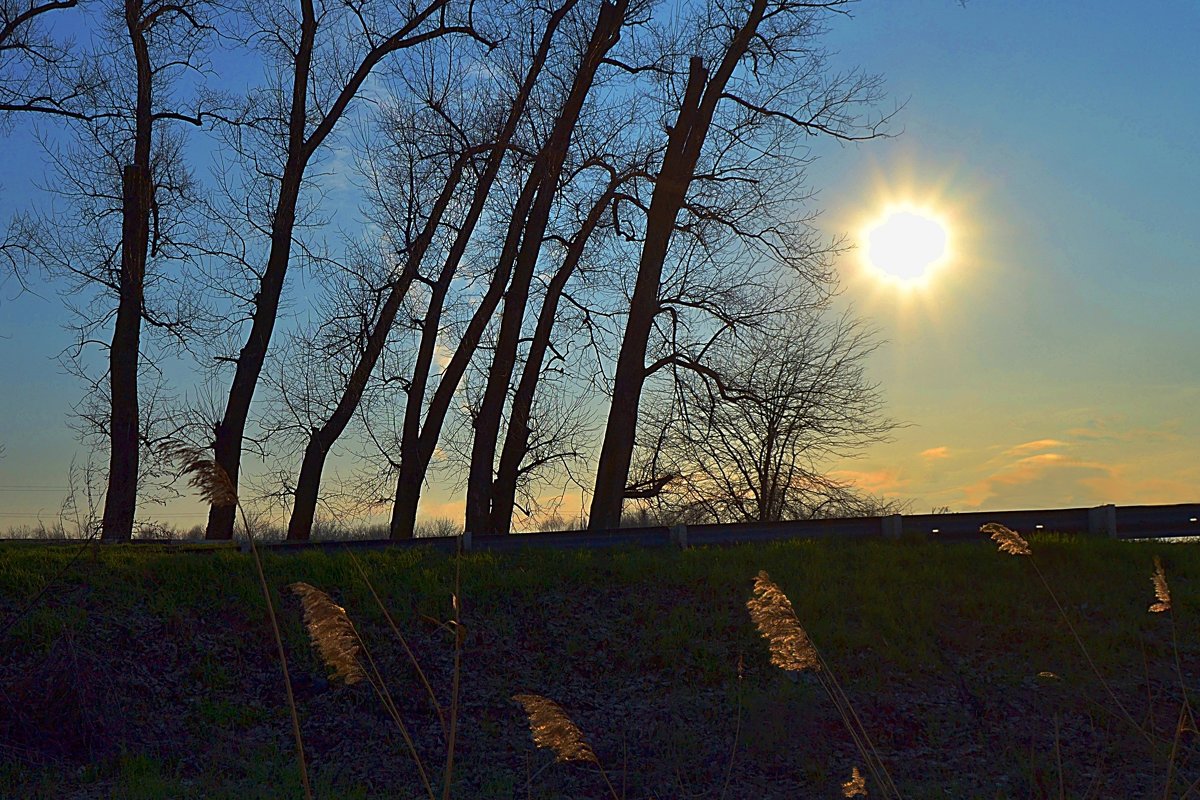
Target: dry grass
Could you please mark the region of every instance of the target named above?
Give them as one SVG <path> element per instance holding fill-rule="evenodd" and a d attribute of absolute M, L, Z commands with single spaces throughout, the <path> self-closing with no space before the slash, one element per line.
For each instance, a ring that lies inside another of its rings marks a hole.
<path fill-rule="evenodd" d="M 1047 593 L 1051 599 L 1093 673 L 1104 688 L 1119 717 L 1142 736 L 1152 747 L 1158 744 L 1155 736 L 1147 731 L 1141 723 L 1135 719 L 1118 697 L 1108 681 L 1102 673 L 1052 586 L 1040 568 L 1028 543 L 1020 534 L 998 523 L 986 523 L 980 530 L 998 543 L 1000 552 L 1018 556 L 1026 556 Z M 1162 582 L 1165 588 L 1165 576 Z"/>
<path fill-rule="evenodd" d="M 1022 556 L 1032 556 L 1032 551 L 1028 543 L 1020 534 L 999 523 L 987 523 L 980 528 L 981 532 L 988 535 L 992 540 L 997 542 L 1000 551 L 1008 554 Z"/>
<path fill-rule="evenodd" d="M 833 703 L 875 782 L 886 794 L 901 798 L 901 794 L 873 743 L 857 712 L 827 664 L 799 622 L 788 597 L 771 579 L 767 571 L 760 571 L 754 581 L 753 594 L 746 606 L 761 635 L 768 641 L 772 664 L 788 671 L 813 671 L 822 688 Z"/>
<path fill-rule="evenodd" d="M 213 459 L 208 457 L 207 452 L 192 446 L 176 442 L 168 442 L 163 448 L 163 452 L 166 457 L 180 466 L 182 475 L 189 475 L 189 485 L 195 488 L 203 501 L 217 507 L 230 507 L 238 504 L 238 493 L 226 471 Z"/>
<path fill-rule="evenodd" d="M 369 683 L 403 739 L 427 796 L 432 800 L 436 797 L 430 777 L 411 733 L 369 649 L 343 608 L 335 603 L 328 594 L 304 582 L 297 582 L 288 587 L 301 598 L 305 625 L 314 646 L 327 666 L 334 670 L 334 677 L 340 677 L 349 685 L 364 679 Z M 455 639 L 450 708 L 448 714 L 439 703 L 422 667 L 358 559 L 347 549 L 355 567 L 420 679 L 436 712 L 445 740 L 445 756 L 441 797 L 449 800 L 453 783 L 461 672 L 461 655 L 465 634 L 461 619 L 461 547 L 456 554 L 454 588 L 451 597 L 453 618 L 444 622 L 433 621 L 437 626 L 451 631 Z"/>
<path fill-rule="evenodd" d="M 815 609 L 828 607 L 829 600 L 814 607 L 812 589 L 802 588 L 795 605 L 765 571 L 759 571 L 753 581 L 745 608 L 753 625 L 766 643 L 770 664 L 782 670 L 807 673 L 803 681 L 820 685 L 828 694 L 864 760 L 851 769 L 847 782 L 842 767 L 836 767 L 833 775 L 825 774 L 830 793 L 841 792 L 844 797 L 866 797 L 869 779 L 871 793 L 887 797 L 900 796 L 854 709 L 829 665 L 830 653 L 847 650 L 844 642 L 840 648 L 820 619 L 814 617 Z M 329 594 L 302 580 L 287 585 L 296 596 L 303 611 L 304 627 L 323 663 L 329 667 L 335 677 L 349 684 L 356 684 L 365 679 L 374 689 L 402 732 L 407 737 L 396 704 L 388 693 L 381 672 L 372 659 L 363 637 L 370 639 L 373 629 L 356 627 L 345 609 L 335 603 Z M 612 796 L 619 797 L 604 772 L 596 750 L 561 706 L 541 694 L 526 693 L 511 696 L 524 710 L 535 747 L 553 751 L 554 763 L 581 762 L 595 765 L 601 772 Z M 1181 797 L 1200 788 L 1175 777 L 1176 762 L 1184 763 L 1190 752 L 1188 735 L 1196 726 L 1187 698 L 1187 687 L 1182 668 L 1178 668 L 1182 698 L 1173 742 L 1169 732 L 1155 734 L 1145 721 L 1134 720 L 1118 702 L 1117 718 L 1127 717 L 1143 736 L 1148 736 L 1159 749 L 1155 751 L 1154 762 L 1157 769 L 1155 787 L 1162 787 L 1162 797 Z M 1073 610 L 1069 615 L 1055 595 L 1056 589 L 1069 600 L 1073 592 L 1060 584 L 1060 578 L 1047 582 L 1038 565 L 1039 557 L 1047 562 L 1043 565 L 1053 576 L 1054 553 L 1039 540 L 1034 541 L 1040 557 L 1018 532 L 991 524 L 983 529 L 1003 553 L 1025 557 L 1041 579 L 1066 623 L 1094 670 L 1096 666 L 1075 630 L 1072 618 L 1079 617 Z M 449 797 L 453 773 L 452 725 L 456 717 L 457 687 L 454 694 L 448 722 L 424 674 L 361 564 L 355 559 L 353 563 L 414 666 L 438 714 L 448 746 L 442 796 Z M 1151 613 L 1167 616 L 1174 631 L 1174 616 L 1180 606 L 1173 606 L 1165 568 L 1161 560 L 1155 556 L 1151 578 L 1155 602 L 1148 608 Z M 455 652 L 454 675 L 462 668 L 456 652 L 462 646 L 464 626 L 460 614 L 474 627 L 470 608 L 462 609 L 456 561 L 454 589 L 450 599 L 455 617 L 439 625 L 453 633 Z M 1139 567 L 1133 593 L 1126 599 L 1133 609 L 1145 609 L 1145 574 Z M 1057 795 L 1052 792 L 1044 796 L 1064 796 L 1071 784 L 1064 786 L 1062 754 L 1059 750 L 1058 732 L 1059 718 L 1055 716 L 1054 754 L 1059 764 Z M 1175 588 L 1184 593 L 1176 598 L 1181 607 L 1188 607 L 1187 576 L 1185 571 Z M 428 793 L 432 797 L 434 792 L 409 741 L 410 747 Z M 334 584 L 332 579 L 312 578 L 304 567 L 296 577 L 304 577 L 317 583 Z M 1036 676 L 1058 683 L 1064 682 L 1056 673 L 1041 671 Z M 1171 747 L 1163 777 L 1163 758 L 1168 742 Z M 806 630 L 796 612 L 798 607 L 810 627 Z M 611 730 L 597 730 L 601 744 Z M 738 666 L 739 690 L 743 667 L 739 656 Z M 750 569 L 739 574 L 743 582 L 754 570 Z M 256 561 L 264 590 L 261 562 Z M 1065 761 L 1068 778 L 1073 762 Z M 710 786 L 715 797 L 719 782 Z M 741 708 L 739 695 L 738 722 L 740 728 Z M 1167 567 L 1182 567 L 1168 560 Z M 342 599 L 353 610 L 356 604 Z M 825 646 L 824 654 L 817 646 L 818 642 Z M 779 572 L 780 577 L 796 578 Z M 203 468 L 193 472 L 201 475 Z M 430 728 L 435 741 L 437 734 Z M 815 642 L 810 631 L 817 635 Z"/>

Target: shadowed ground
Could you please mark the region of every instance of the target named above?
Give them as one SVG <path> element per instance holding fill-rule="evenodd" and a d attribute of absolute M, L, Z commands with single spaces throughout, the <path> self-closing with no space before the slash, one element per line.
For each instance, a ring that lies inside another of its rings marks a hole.
<path fill-rule="evenodd" d="M 727 798 L 834 797 L 860 759 L 836 711 L 809 674 L 791 675 L 775 668 L 744 607 L 758 570 L 769 570 L 840 682 L 905 797 L 1136 797 L 1162 797 L 1181 700 L 1169 615 L 1150 615 L 1152 555 L 1161 554 L 1172 592 L 1184 683 L 1197 686 L 1200 547 L 1044 537 L 1031 540 L 1037 559 L 1105 679 L 1141 728 L 1121 717 L 1025 559 L 999 554 L 993 544 L 799 543 L 683 551 L 547 552 L 463 558 L 463 621 L 466 627 L 455 793 L 458 798 L 581 798 L 606 796 L 605 784 L 591 764 L 554 764 L 551 752 L 536 749 L 515 693 L 532 692 L 556 700 L 582 730 L 617 788 L 631 798 L 721 797 L 728 776 Z M 73 562 L 31 611 L 8 625 L 70 556 L 68 549 L 11 544 L 0 551 L 0 712 L 0 797 L 299 797 L 299 784 L 281 675 L 251 559 L 235 553 L 175 554 L 147 548 L 105 548 Z M 368 686 L 331 684 L 302 627 L 300 604 L 284 587 L 300 579 L 329 592 L 348 612 L 371 647 L 432 774 L 441 775 L 444 739 L 428 699 L 346 554 L 267 557 L 265 564 L 284 632 L 317 797 L 420 797 L 415 769 L 390 719 Z M 446 705 L 449 700 L 454 637 L 435 623 L 451 616 L 452 559 L 421 551 L 359 556 Z M 1175 756 L 1172 798 L 1200 777 L 1200 740 L 1187 730 Z M 741 736 L 730 768 L 741 690 Z"/>

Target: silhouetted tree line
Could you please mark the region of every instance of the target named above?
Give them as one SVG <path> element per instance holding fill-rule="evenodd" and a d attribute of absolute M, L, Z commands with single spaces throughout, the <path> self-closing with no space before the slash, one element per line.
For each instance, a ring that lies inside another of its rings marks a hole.
<path fill-rule="evenodd" d="M 874 343 L 858 321 L 828 319 L 837 243 L 816 233 L 804 173 L 813 139 L 856 140 L 881 136 L 880 83 L 875 76 L 833 70 L 819 40 L 850 1 L 710 0 L 669 6 L 653 0 L 404 0 L 303 0 L 282 4 L 260 0 L 0 0 L 0 123 L 53 126 L 44 140 L 54 177 L 55 211 L 30 209 L 9 220 L 0 247 L 7 271 L 23 280 L 41 268 L 64 290 L 76 343 L 62 359 L 88 386 L 77 414 L 80 433 L 109 455 L 102 538 L 130 539 L 139 502 L 171 490 L 177 476 L 162 455 L 164 441 L 210 448 L 243 496 L 276 497 L 289 510 L 288 538 L 308 539 L 320 508 L 339 514 L 390 504 L 392 537 L 412 537 L 421 493 L 432 478 L 460 482 L 468 531 L 502 532 L 572 486 L 591 498 L 589 527 L 616 528 L 627 505 L 718 521 L 779 519 L 853 508 L 864 499 L 820 471 L 821 460 L 884 438 L 891 427 L 862 365 Z M 233 508 L 212 507 L 205 536 L 225 540 L 234 534 Z M 326 462 L 338 451 L 354 455 L 355 473 L 330 480 Z M 199 380 L 183 387 L 166 363 L 186 363 Z M 265 465 L 256 479 L 243 475 L 247 457 Z"/>

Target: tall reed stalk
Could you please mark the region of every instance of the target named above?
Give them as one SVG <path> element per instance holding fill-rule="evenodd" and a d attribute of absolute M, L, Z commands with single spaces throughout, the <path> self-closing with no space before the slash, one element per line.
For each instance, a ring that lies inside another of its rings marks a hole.
<path fill-rule="evenodd" d="M 747 602 L 747 608 L 760 633 L 768 641 L 772 664 L 786 671 L 811 672 L 833 703 L 875 782 L 889 796 L 902 797 L 862 722 L 830 667 L 799 622 L 789 599 L 771 579 L 767 571 L 760 571 L 755 579 L 753 595 Z M 858 791 L 859 781 L 852 779 L 851 783 L 842 787 L 848 791 Z M 862 795 L 866 793 L 865 782 L 861 790 Z"/>
<path fill-rule="evenodd" d="M 282 670 L 297 752 L 300 777 L 305 799 L 312 800 L 312 792 L 306 764 L 302 734 L 285 652 L 274 606 L 254 537 L 235 488 L 227 472 L 201 449 L 169 441 L 164 449 L 167 456 L 179 464 L 184 475 L 190 475 L 189 484 L 198 490 L 201 499 L 217 507 L 236 507 L 241 516 L 255 564 Z"/>

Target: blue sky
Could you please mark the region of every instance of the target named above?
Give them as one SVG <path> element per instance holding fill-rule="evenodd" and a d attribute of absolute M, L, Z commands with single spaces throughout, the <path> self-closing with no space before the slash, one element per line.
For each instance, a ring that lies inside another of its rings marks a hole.
<path fill-rule="evenodd" d="M 1199 58 L 1200 7 L 1193 3 L 1069 3 L 914 0 L 859 3 L 852 19 L 836 19 L 828 41 L 838 64 L 883 74 L 891 99 L 904 103 L 891 139 L 843 147 L 815 140 L 811 183 L 817 188 L 821 230 L 854 238 L 891 199 L 926 204 L 946 220 L 952 259 L 920 290 L 902 290 L 873 276 L 855 251 L 838 261 L 845 289 L 839 300 L 876 324 L 887 343 L 874 355 L 869 374 L 883 385 L 889 414 L 909 425 L 856 461 L 831 465 L 840 475 L 888 496 L 911 500 L 917 512 L 943 505 L 963 509 L 1196 501 L 1200 484 L 1200 254 Z M 59 327 L 65 315 L 51 285 L 14 299 L 11 283 L 0 299 L 1 406 L 0 527 L 30 521 L 29 512 L 54 516 L 71 459 L 87 459 L 65 422 L 81 390 L 53 361 L 68 339 Z M 2 144 L 0 214 L 44 199 L 31 185 L 45 172 L 30 131 L 17 128 Z M 460 516 L 460 499 L 434 486 L 425 513 Z M 165 513 L 200 516 L 198 504 L 173 504 Z M 45 491 L 14 490 L 16 486 L 51 487 Z"/>

